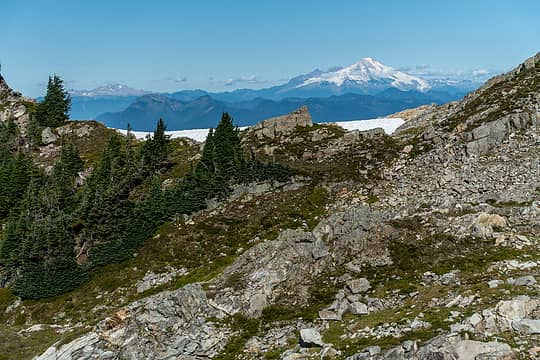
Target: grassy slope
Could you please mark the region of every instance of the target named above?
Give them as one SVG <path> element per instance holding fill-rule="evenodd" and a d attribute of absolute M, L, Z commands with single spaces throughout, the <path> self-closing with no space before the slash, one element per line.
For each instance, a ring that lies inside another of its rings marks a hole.
<path fill-rule="evenodd" d="M 316 182 L 298 190 L 274 193 L 232 201 L 212 210 L 202 212 L 192 217 L 193 223 L 178 219 L 163 225 L 130 260 L 105 267 L 93 276 L 92 280 L 73 292 L 51 299 L 24 302 L 16 311 L 6 314 L 2 311 L 16 299 L 6 290 L 0 290 L 0 329 L 0 358 L 30 358 L 57 341 L 65 342 L 86 331 L 94 324 L 129 302 L 162 290 L 177 288 L 187 283 L 211 279 L 236 258 L 242 249 L 247 249 L 258 241 L 275 238 L 280 230 L 287 228 L 300 228 L 304 222 L 311 229 L 326 212 L 326 206 L 334 200 L 321 186 L 325 180 L 315 175 Z M 382 268 L 365 269 L 363 275 L 369 278 L 373 286 L 371 296 L 384 297 L 399 293 L 407 294 L 418 291 L 418 296 L 405 301 L 403 308 L 387 310 L 365 316 L 347 316 L 346 321 L 333 323 L 322 336 L 345 354 L 351 354 L 366 346 L 375 344 L 387 347 L 409 338 L 426 339 L 437 334 L 440 328 L 446 329 L 448 313 L 456 308 L 428 309 L 428 302 L 435 297 L 442 298 L 456 291 L 463 295 L 478 294 L 483 300 L 469 308 L 459 310 L 467 314 L 519 293 L 527 293 L 528 289 L 503 286 L 496 289 L 488 289 L 486 281 L 496 277 L 496 273 L 487 271 L 490 263 L 504 259 L 540 259 L 540 252 L 536 247 L 519 250 L 496 247 L 490 242 L 446 241 L 447 246 L 439 247 L 444 235 L 432 234 L 415 218 L 406 218 L 392 224 L 401 235 L 392 252 L 396 264 Z M 290 309 L 277 306 L 270 307 L 257 322 L 240 318 L 230 320 L 239 329 L 246 329 L 228 345 L 224 358 L 230 358 L 239 352 L 250 335 L 258 334 L 272 324 L 287 324 L 299 316 L 313 320 L 318 310 L 331 301 L 337 288 L 335 281 L 321 281 L 313 291 L 314 305 L 305 309 Z M 423 310 L 425 320 L 433 324 L 433 328 L 407 334 L 401 338 L 343 340 L 340 336 L 347 332 L 384 323 L 400 323 L 405 318 L 412 319 Z M 170 283 L 138 295 L 134 286 L 148 271 L 163 272 L 169 266 L 188 269 L 190 273 Z M 188 142 L 177 140 L 171 158 L 174 165 L 164 177 L 180 177 L 188 171 L 198 150 Z M 453 269 L 461 270 L 462 285 L 458 287 L 420 286 L 421 274 L 428 270 L 441 274 Z M 309 175 L 318 165 L 314 162 L 302 162 L 300 149 L 292 145 L 281 154 L 283 160 Z M 50 329 L 22 335 L 16 332 L 33 324 L 72 324 L 83 322 L 88 328 L 75 328 L 63 334 L 57 334 Z M 339 179 L 358 179 L 358 167 L 347 167 L 348 159 L 340 156 L 324 164 L 330 169 L 340 169 Z M 388 149 L 391 157 L 396 150 L 396 143 L 381 141 L 375 152 L 383 154 Z M 308 142 L 307 147 L 325 146 L 325 141 L 309 144 L 309 133 L 315 129 L 298 129 L 296 136 L 303 136 Z M 360 151 L 374 144 L 366 142 L 355 147 Z M 274 349 L 266 358 L 275 357 L 282 349 Z M 337 279 L 339 273 L 325 274 L 328 279 Z M 390 161 L 386 155 L 375 159 L 381 162 Z M 421 266 L 409 260 L 422 258 Z M 291 345 L 298 340 L 291 338 Z M 472 243 L 474 252 L 468 249 Z"/>
<path fill-rule="evenodd" d="M 19 359 L 31 358 L 58 340 L 67 341 L 85 330 L 78 328 L 60 335 L 50 330 L 40 331 L 23 336 L 15 333 L 32 324 L 73 324 L 81 322 L 87 325 L 95 324 L 104 317 L 113 314 L 115 310 L 137 299 L 165 289 L 174 289 L 191 282 L 208 280 L 216 275 L 236 258 L 239 248 L 247 249 L 255 244 L 252 240 L 258 237 L 261 241 L 274 238 L 281 229 L 301 227 L 303 221 L 312 226 L 325 213 L 326 191 L 320 188 L 308 186 L 304 189 L 274 193 L 257 197 L 248 202 L 234 201 L 215 211 L 206 211 L 194 216 L 194 225 L 184 224 L 183 220 L 167 223 L 137 253 L 131 260 L 104 267 L 87 283 L 75 291 L 50 299 L 23 302 L 20 308 L 9 314 L 0 311 L 0 324 L 6 324 L 0 332 L 6 341 L 0 341 L 0 357 L 11 358 L 15 353 Z M 187 276 L 177 278 L 174 282 L 137 295 L 134 285 L 149 271 L 164 272 L 167 266 L 187 268 L 190 272 Z M 0 293 L 0 310 L 5 308 L 15 300 L 6 289 Z"/>

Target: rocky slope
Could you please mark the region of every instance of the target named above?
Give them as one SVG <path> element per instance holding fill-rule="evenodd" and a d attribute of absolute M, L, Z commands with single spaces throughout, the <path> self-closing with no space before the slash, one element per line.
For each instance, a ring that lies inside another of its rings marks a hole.
<path fill-rule="evenodd" d="M 493 79 L 461 101 L 411 112 L 409 120 L 391 137 L 377 131 L 349 132 L 334 126 L 312 125 L 305 108 L 285 118 L 271 120 L 247 131 L 242 138 L 245 151 L 262 160 L 281 162 L 296 170 L 298 175 L 286 184 L 256 184 L 236 188 L 231 198 L 193 216 L 176 219 L 162 228 L 132 259 L 70 294 L 36 304 L 5 296 L 0 305 L 0 318 L 5 323 L 4 338 L 39 342 L 40 359 L 232 359 L 306 359 L 310 358 L 367 359 L 485 359 L 538 358 L 540 354 L 540 286 L 537 282 L 540 270 L 540 53 L 509 73 Z"/>

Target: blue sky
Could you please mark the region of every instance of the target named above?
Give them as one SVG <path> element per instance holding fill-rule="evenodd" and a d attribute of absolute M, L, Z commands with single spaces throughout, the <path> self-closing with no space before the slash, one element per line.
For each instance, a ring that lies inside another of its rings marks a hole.
<path fill-rule="evenodd" d="M 421 66 L 447 71 L 460 71 L 478 69 L 507 70 L 540 50 L 540 0 L 520 0 L 385 1 L 337 0 L 330 1 L 304 0 L 199 0 L 195 1 L 133 0 L 34 0 L 0 1 L 0 57 L 2 72 L 12 87 L 30 96 L 41 96 L 48 74 L 55 73 L 63 77 L 68 88 L 92 88 L 106 83 L 119 82 L 133 87 L 161 91 L 196 88 L 223 90 L 241 87 L 264 87 L 278 83 L 298 74 L 339 65 L 348 65 L 366 56 L 371 56 L 388 65 L 399 68 Z"/>

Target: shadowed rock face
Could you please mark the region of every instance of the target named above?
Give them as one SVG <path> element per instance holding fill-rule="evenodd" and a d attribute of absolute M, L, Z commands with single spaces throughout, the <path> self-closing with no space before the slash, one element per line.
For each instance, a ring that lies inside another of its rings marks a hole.
<path fill-rule="evenodd" d="M 31 99 L 25 98 L 19 93 L 11 89 L 3 77 L 0 74 L 0 122 L 5 122 L 12 118 L 24 135 L 29 119 L 27 105 L 33 101 Z"/>
<path fill-rule="evenodd" d="M 8 85 L 4 78 L 3 78 L 0 73 L 0 99 L 7 100 L 9 100 L 15 98 L 22 96 L 21 95 L 12 90 Z"/>
<path fill-rule="evenodd" d="M 251 131 L 253 131 L 256 136 L 261 139 L 266 137 L 271 139 L 292 133 L 296 128 L 297 126 L 304 127 L 312 126 L 313 123 L 307 107 L 304 106 L 286 115 L 277 117 L 262 121 L 252 127 Z"/>

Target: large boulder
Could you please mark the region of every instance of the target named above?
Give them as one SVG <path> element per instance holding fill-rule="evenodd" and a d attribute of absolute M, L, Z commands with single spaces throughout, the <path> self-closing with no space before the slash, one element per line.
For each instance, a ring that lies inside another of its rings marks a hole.
<path fill-rule="evenodd" d="M 223 318 L 224 313 L 210 306 L 205 293 L 199 284 L 191 284 L 174 291 L 165 291 L 138 301 L 119 311 L 112 317 L 105 319 L 90 333 L 61 346 L 54 345 L 35 360 L 102 359 L 122 358 L 134 360 L 139 359 L 207 358 L 215 356 L 222 351 L 232 334 L 225 326 L 211 322 L 208 318 Z"/>
<path fill-rule="evenodd" d="M 466 142 L 466 150 L 468 155 L 481 155 L 486 153 L 503 142 L 511 132 L 521 130 L 538 123 L 536 115 L 528 112 L 517 112 L 515 113 L 511 113 L 491 122 L 486 123 L 475 128 L 463 135 Z"/>
<path fill-rule="evenodd" d="M 473 360 L 481 358 L 484 359 L 507 359 L 514 353 L 508 344 L 500 342 L 483 342 L 471 340 L 462 340 L 455 344 L 453 351 L 457 360 Z"/>
<path fill-rule="evenodd" d="M 524 319 L 522 320 L 514 321 L 512 324 L 512 328 L 515 330 L 525 334 L 540 334 L 540 320 L 532 319 Z"/>
<path fill-rule="evenodd" d="M 312 347 L 316 346 L 320 347 L 324 346 L 324 343 L 320 334 L 316 329 L 312 328 L 308 328 L 304 329 L 300 329 L 300 340 L 301 346 L 308 347 Z"/>
<path fill-rule="evenodd" d="M 281 295 L 293 290 L 298 293 L 295 300 L 299 304 L 303 303 L 302 291 L 307 289 L 306 274 L 316 275 L 322 271 L 328 252 L 328 246 L 322 241 L 314 237 L 312 233 L 291 229 L 281 232 L 276 240 L 264 242 L 255 246 L 243 254 L 214 281 L 215 287 L 221 289 L 213 299 L 217 304 L 231 314 L 239 312 L 251 317 L 258 317 L 266 307 L 272 304 Z"/>
<path fill-rule="evenodd" d="M 58 135 L 54 134 L 50 127 L 47 127 L 42 130 L 41 138 L 41 142 L 45 145 L 47 145 L 55 142 L 59 139 Z"/>
<path fill-rule="evenodd" d="M 307 107 L 303 106 L 289 114 L 269 119 L 262 121 L 250 128 L 250 130 L 257 138 L 261 139 L 268 138 L 273 139 L 282 136 L 290 134 L 298 127 L 308 127 L 313 125 L 313 123 Z"/>
<path fill-rule="evenodd" d="M 484 238 L 489 238 L 493 236 L 495 230 L 500 229 L 504 229 L 507 225 L 507 221 L 504 217 L 497 214 L 491 214 L 483 212 L 478 215 L 471 225 L 472 233 L 476 236 Z"/>
<path fill-rule="evenodd" d="M 373 212 L 366 206 L 356 206 L 341 212 L 337 212 L 320 222 L 312 232 L 288 229 L 281 232 L 276 240 L 261 242 L 245 252 L 217 278 L 209 286 L 215 290 L 214 303 L 229 314 L 241 313 L 250 317 L 259 317 L 266 307 L 284 301 L 289 307 L 306 306 L 309 300 L 309 289 L 315 279 L 330 267 L 343 262 L 353 254 L 360 263 L 378 264 L 385 262 L 387 248 L 378 238 L 378 231 L 382 228 L 380 214 Z M 349 284 L 357 291 L 367 291 L 371 285 L 364 279 Z M 336 312 L 340 313 L 348 310 L 348 303 Z"/>

